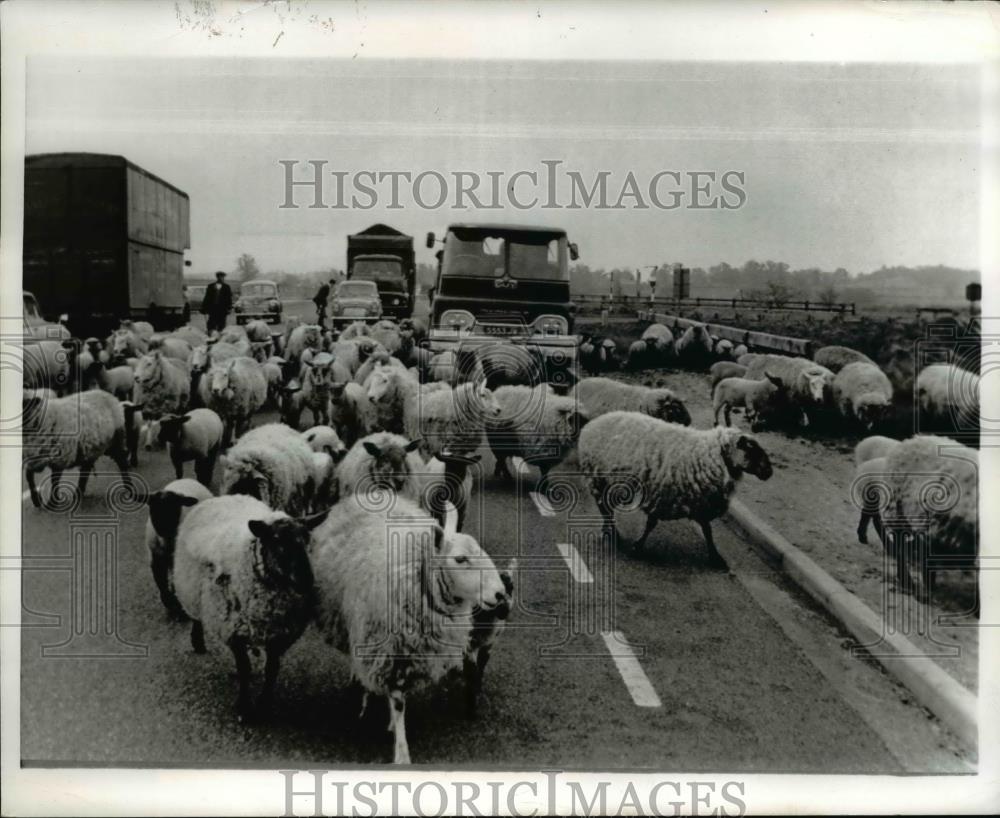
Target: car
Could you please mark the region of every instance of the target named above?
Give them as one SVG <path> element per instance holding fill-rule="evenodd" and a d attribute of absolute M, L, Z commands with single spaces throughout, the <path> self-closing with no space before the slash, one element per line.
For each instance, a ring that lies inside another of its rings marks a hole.
<path fill-rule="evenodd" d="M 41 340 L 66 340 L 72 336 L 62 321 L 68 320 L 66 315 L 60 316 L 60 323 L 55 323 L 47 321 L 42 317 L 37 298 L 30 291 L 22 291 L 23 299 L 24 341 L 29 342 Z"/>
<path fill-rule="evenodd" d="M 332 323 L 335 328 L 358 320 L 372 322 L 382 318 L 382 303 L 377 285 L 373 280 L 347 280 L 337 284 L 332 295 L 330 312 Z"/>
<path fill-rule="evenodd" d="M 208 285 L 202 284 L 189 284 L 186 291 L 187 301 L 193 311 L 200 310 L 207 290 Z"/>
<path fill-rule="evenodd" d="M 274 281 L 260 279 L 246 282 L 241 285 L 240 293 L 235 302 L 234 307 L 237 323 L 242 324 L 254 319 L 262 319 L 270 323 L 280 323 L 282 315 L 282 303 L 277 285 Z"/>

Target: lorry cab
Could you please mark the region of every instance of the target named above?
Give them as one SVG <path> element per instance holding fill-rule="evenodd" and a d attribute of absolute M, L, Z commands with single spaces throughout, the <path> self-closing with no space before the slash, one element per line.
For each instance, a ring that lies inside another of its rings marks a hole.
<path fill-rule="evenodd" d="M 399 255 L 381 254 L 366 254 L 354 256 L 348 278 L 353 281 L 370 281 L 376 285 L 382 308 L 382 313 L 388 317 L 399 318 L 408 316 L 411 311 L 410 296 L 402 260 Z"/>
<path fill-rule="evenodd" d="M 559 381 L 561 372 L 575 367 L 576 345 L 573 328 L 575 308 L 570 299 L 569 260 L 578 258 L 577 247 L 568 241 L 564 229 L 500 224 L 452 224 L 444 235 L 436 285 L 432 294 L 430 346 L 435 352 L 450 348 L 504 344 L 522 346 L 528 358 L 540 365 L 549 382 Z M 427 236 L 427 246 L 432 249 L 437 242 L 433 233 Z"/>

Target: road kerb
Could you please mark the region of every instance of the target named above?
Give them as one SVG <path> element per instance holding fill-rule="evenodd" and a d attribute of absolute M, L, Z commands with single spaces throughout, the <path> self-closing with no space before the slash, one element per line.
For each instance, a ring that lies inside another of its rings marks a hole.
<path fill-rule="evenodd" d="M 906 686 L 920 703 L 930 710 L 964 742 L 974 749 L 978 748 L 977 697 L 944 671 L 932 658 L 920 655 L 920 650 L 907 639 L 897 633 L 886 633 L 883 620 L 856 596 L 845 588 L 809 557 L 736 499 L 730 501 L 729 515 L 740 528 L 778 562 L 788 576 L 843 624 L 861 645 L 879 644 L 883 648 L 890 648 L 896 655 L 874 657 Z"/>

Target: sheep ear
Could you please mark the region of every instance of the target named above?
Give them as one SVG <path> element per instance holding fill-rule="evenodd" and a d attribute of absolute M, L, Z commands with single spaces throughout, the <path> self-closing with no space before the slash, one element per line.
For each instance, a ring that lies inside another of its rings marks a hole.
<path fill-rule="evenodd" d="M 262 520 L 249 520 L 247 525 L 252 534 L 259 539 L 267 537 L 271 530 L 270 524 Z"/>
<path fill-rule="evenodd" d="M 151 492 L 145 497 L 145 501 L 147 505 L 152 506 L 162 500 L 164 493 L 161 489 L 157 491 Z"/>
<path fill-rule="evenodd" d="M 179 422 L 182 424 L 189 422 L 192 418 L 190 414 L 185 414 L 179 418 Z"/>
<path fill-rule="evenodd" d="M 419 447 L 422 442 L 420 438 L 412 440 L 403 448 L 407 453 L 415 451 Z"/>
<path fill-rule="evenodd" d="M 308 530 L 313 530 L 324 522 L 328 515 L 330 509 L 326 509 L 317 513 L 303 517 L 298 518 L 298 522 Z"/>
<path fill-rule="evenodd" d="M 369 441 L 363 441 L 363 446 L 368 454 L 373 457 L 377 458 L 381 455 L 381 451 L 379 447 Z"/>
<path fill-rule="evenodd" d="M 179 502 L 181 506 L 189 507 L 196 505 L 200 499 L 186 495 L 179 495 Z"/>

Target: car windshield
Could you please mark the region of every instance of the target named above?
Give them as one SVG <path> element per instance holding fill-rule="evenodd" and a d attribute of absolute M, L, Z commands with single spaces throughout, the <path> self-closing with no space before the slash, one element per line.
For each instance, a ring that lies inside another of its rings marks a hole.
<path fill-rule="evenodd" d="M 353 266 L 353 275 L 373 281 L 398 281 L 402 275 L 402 266 L 400 261 L 396 259 L 357 258 Z"/>
<path fill-rule="evenodd" d="M 269 283 L 247 283 L 242 286 L 241 291 L 241 295 L 245 297 L 257 298 L 264 297 L 273 297 L 276 293 L 276 285 Z"/>
<path fill-rule="evenodd" d="M 24 315 L 27 317 L 36 318 L 40 318 L 37 303 L 34 297 L 26 294 L 23 297 L 23 305 Z"/>
<path fill-rule="evenodd" d="M 335 291 L 335 297 L 340 298 L 370 298 L 376 296 L 377 289 L 374 283 L 369 281 L 362 282 L 358 281 L 355 282 L 346 282 L 339 285 Z"/>
<path fill-rule="evenodd" d="M 446 240 L 442 267 L 447 275 L 456 275 L 499 278 L 506 272 L 512 279 L 567 280 L 566 236 L 529 232 L 519 233 L 482 230 L 451 230 Z"/>

